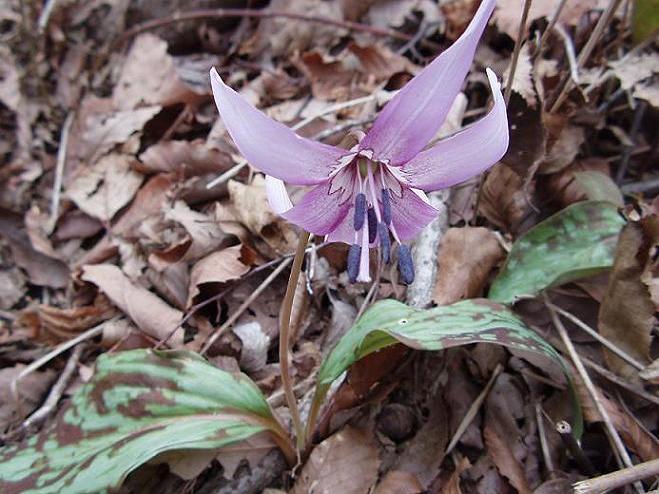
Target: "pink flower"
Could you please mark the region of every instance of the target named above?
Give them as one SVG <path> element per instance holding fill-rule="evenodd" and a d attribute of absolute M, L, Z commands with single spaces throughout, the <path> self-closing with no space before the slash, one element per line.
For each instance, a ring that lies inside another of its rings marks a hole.
<path fill-rule="evenodd" d="M 415 278 L 409 247 L 402 242 L 412 239 L 436 216 L 437 210 L 429 204 L 425 192 L 449 187 L 479 174 L 497 162 L 508 148 L 508 126 L 505 103 L 496 76 L 490 69 L 486 69 L 495 104 L 485 117 L 453 135 L 424 150 L 443 122 L 469 71 L 477 44 L 495 6 L 496 0 L 483 0 L 473 19 L 461 37 L 407 84 L 385 107 L 369 130 L 352 149 L 346 150 L 300 137 L 286 126 L 267 117 L 225 84 L 214 68 L 210 74 L 215 101 L 227 129 L 239 150 L 253 167 L 265 173 L 269 201 L 274 210 L 288 220 L 309 232 L 351 245 L 348 258 L 348 275 L 352 281 L 369 281 L 369 248 L 379 246 L 382 259 L 388 263 L 392 247 L 390 235 L 398 247 L 400 280 L 408 284 Z M 283 182 L 314 187 L 293 207 Z"/>

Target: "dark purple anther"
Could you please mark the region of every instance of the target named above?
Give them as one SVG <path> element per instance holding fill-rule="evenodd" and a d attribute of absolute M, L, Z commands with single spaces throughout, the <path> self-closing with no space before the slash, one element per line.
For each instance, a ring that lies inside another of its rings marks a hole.
<path fill-rule="evenodd" d="M 382 189 L 382 210 L 383 220 L 386 225 L 390 225 L 392 216 L 391 213 L 391 204 L 390 193 L 389 189 Z"/>
<path fill-rule="evenodd" d="M 354 227 L 355 231 L 359 231 L 363 226 L 365 221 L 366 213 L 366 195 L 363 193 L 358 193 L 355 198 L 354 221 Z"/>
<path fill-rule="evenodd" d="M 377 226 L 378 236 L 380 240 L 380 250 L 383 262 L 388 263 L 390 259 L 391 243 L 389 235 L 389 231 L 387 227 L 384 223 L 380 222 Z"/>
<path fill-rule="evenodd" d="M 399 277 L 401 282 L 407 285 L 413 284 L 415 277 L 414 264 L 412 258 L 410 249 L 407 245 L 401 244 L 398 249 L 398 263 Z"/>
<path fill-rule="evenodd" d="M 370 207 L 367 211 L 368 227 L 369 239 L 369 243 L 375 242 L 377 233 L 377 219 L 374 208 Z"/>
<path fill-rule="evenodd" d="M 359 271 L 361 251 L 361 247 L 356 244 L 352 244 L 350 247 L 347 260 L 347 272 L 350 282 L 353 283 L 356 281 Z"/>

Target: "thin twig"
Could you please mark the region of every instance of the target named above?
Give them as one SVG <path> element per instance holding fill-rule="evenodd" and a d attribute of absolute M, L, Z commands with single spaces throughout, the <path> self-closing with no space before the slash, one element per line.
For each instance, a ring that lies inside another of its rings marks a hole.
<path fill-rule="evenodd" d="M 577 59 L 577 68 L 581 70 L 590 56 L 611 18 L 619 6 L 622 0 L 611 0 L 600 17 L 594 29 L 582 50 L 581 50 Z M 571 79 L 567 77 L 560 82 L 561 89 L 553 105 L 551 106 L 550 113 L 555 113 L 560 107 L 567 96 L 570 89 L 572 88 Z"/>
<path fill-rule="evenodd" d="M 577 482 L 573 486 L 575 494 L 598 494 L 639 481 L 643 479 L 659 475 L 659 458 L 597 477 Z"/>
<path fill-rule="evenodd" d="M 20 427 L 11 433 L 9 437 L 13 438 L 23 431 L 29 431 L 32 427 L 37 426 L 44 422 L 52 413 L 58 403 L 77 367 L 81 355 L 84 348 L 84 343 L 74 348 L 67 362 L 65 367 L 59 376 L 57 382 L 52 387 L 46 399 L 40 407 L 30 415 L 30 417 L 23 421 Z"/>
<path fill-rule="evenodd" d="M 601 400 L 600 396 L 573 344 L 569 337 L 566 329 L 559 317 L 557 312 L 550 306 L 551 302 L 545 293 L 544 298 L 552 319 L 552 321 L 579 375 L 591 397 L 598 411 L 611 438 L 616 450 L 620 456 L 625 466 L 629 467 L 633 466 L 631 459 L 617 431 L 614 426 L 610 417 Z M 642 486 L 635 485 L 638 492 L 644 492 Z"/>
<path fill-rule="evenodd" d="M 562 316 L 569 320 L 599 342 L 613 353 L 638 370 L 642 370 L 646 366 L 634 358 L 618 347 L 612 342 L 605 338 L 578 318 L 569 312 L 548 301 L 548 305 Z"/>
<path fill-rule="evenodd" d="M 504 94 L 504 98 L 507 107 L 510 98 L 514 77 L 521 49 L 522 43 L 525 37 L 527 20 L 532 0 L 525 0 L 522 16 L 519 24 L 517 37 L 512 57 L 510 70 Z"/>
<path fill-rule="evenodd" d="M 567 450 L 568 450 L 583 472 L 588 475 L 595 475 L 596 471 L 575 437 L 571 425 L 566 421 L 562 420 L 556 423 L 555 428 Z"/>
<path fill-rule="evenodd" d="M 54 10 L 58 0 L 47 0 L 40 14 L 38 21 L 38 29 L 40 33 L 45 32 L 49 22 L 51 15 Z"/>
<path fill-rule="evenodd" d="M 659 397 L 646 391 L 640 386 L 629 383 L 612 372 L 586 357 L 582 356 L 581 357 L 586 366 L 592 369 L 604 378 L 613 383 L 635 394 L 641 398 L 649 402 L 659 406 Z"/>
<path fill-rule="evenodd" d="M 570 75 L 572 80 L 575 84 L 579 84 L 579 69 L 577 64 L 575 51 L 573 42 L 569 35 L 563 27 L 559 24 L 555 25 L 555 29 L 559 34 L 563 41 L 570 71 Z"/>
<path fill-rule="evenodd" d="M 223 334 L 225 330 L 233 324 L 254 301 L 277 277 L 291 262 L 291 258 L 289 257 L 284 259 L 279 265 L 250 295 L 239 307 L 218 329 L 213 332 L 204 345 L 200 352 L 202 355 L 206 353 L 216 340 Z"/>
<path fill-rule="evenodd" d="M 555 471 L 553 461 L 549 449 L 542 410 L 540 402 L 536 402 L 535 407 L 535 412 L 541 449 L 546 469 L 549 476 L 552 479 L 555 475 Z"/>
<path fill-rule="evenodd" d="M 292 308 L 298 281 L 305 255 L 306 248 L 310 234 L 305 231 L 301 232 L 286 291 L 282 304 L 280 319 L 279 348 L 279 361 L 282 384 L 296 435 L 296 442 L 298 453 L 304 448 L 305 442 L 305 430 L 301 422 L 300 415 L 290 376 L 289 363 L 290 327 Z"/>
<path fill-rule="evenodd" d="M 53 186 L 53 191 L 51 199 L 50 218 L 48 229 L 50 232 L 54 227 L 58 218 L 62 184 L 63 180 L 63 175 L 66 159 L 70 129 L 74 120 L 75 112 L 71 111 L 67 115 L 62 128 L 56 162 L 55 175 Z"/>
<path fill-rule="evenodd" d="M 214 9 L 201 9 L 185 12 L 176 12 L 170 16 L 163 18 L 150 20 L 136 25 L 123 33 L 114 45 L 121 45 L 129 39 L 143 32 L 172 24 L 186 21 L 208 19 L 233 18 L 274 18 L 278 17 L 313 23 L 336 26 L 351 31 L 362 31 L 378 36 L 382 36 L 407 41 L 414 40 L 413 36 L 394 30 L 372 26 L 356 22 L 339 20 L 327 17 L 267 9 L 262 10 L 245 8 L 218 8 Z"/>
<path fill-rule="evenodd" d="M 543 33 L 538 45 L 537 53 L 540 53 L 543 46 L 546 40 L 556 24 L 561 14 L 564 7 L 568 0 L 561 0 L 560 4 L 558 5 L 552 18 L 547 27 Z"/>
<path fill-rule="evenodd" d="M 68 341 L 61 344 L 51 351 L 22 369 L 18 376 L 11 382 L 10 387 L 11 393 L 15 400 L 19 402 L 18 384 L 21 379 L 33 372 L 57 356 L 82 342 L 102 334 L 104 328 L 108 321 L 106 321 L 82 333 L 76 337 Z"/>
<path fill-rule="evenodd" d="M 503 367 L 498 363 L 485 387 L 471 405 L 458 427 L 445 451 L 445 455 L 447 455 L 451 452 L 475 417 L 483 402 L 489 393 L 501 371 L 502 373 Z"/>

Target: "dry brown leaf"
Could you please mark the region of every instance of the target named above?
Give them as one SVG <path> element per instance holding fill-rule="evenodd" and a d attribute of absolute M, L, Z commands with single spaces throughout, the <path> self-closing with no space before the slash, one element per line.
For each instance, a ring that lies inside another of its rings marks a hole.
<path fill-rule="evenodd" d="M 249 271 L 250 267 L 242 262 L 243 254 L 243 248 L 240 244 L 211 254 L 198 261 L 192 268 L 190 276 L 190 283 L 188 299 L 186 306 L 190 307 L 194 298 L 200 293 L 200 285 L 207 283 L 223 283 L 240 277 Z"/>
<path fill-rule="evenodd" d="M 432 300 L 439 305 L 444 305 L 468 298 L 473 298 L 479 295 L 492 268 L 504 257 L 505 253 L 493 232 L 487 228 L 479 227 L 466 227 L 462 228 L 450 228 L 442 238 L 438 259 L 438 272 Z"/>
<path fill-rule="evenodd" d="M 267 361 L 267 355 L 270 345 L 270 337 L 264 333 L 258 321 L 253 321 L 236 325 L 233 329 L 234 334 L 242 341 L 242 348 L 239 362 L 241 369 L 248 373 L 259 371 L 264 367 Z"/>
<path fill-rule="evenodd" d="M 374 439 L 367 433 L 349 426 L 317 445 L 299 475 L 291 494 L 307 494 L 311 492 L 322 494 L 340 493 L 345 494 L 362 494 L 368 491 L 377 479 L 377 474 L 380 461 Z"/>
<path fill-rule="evenodd" d="M 459 1 L 450 1 L 446 3 L 441 3 L 440 6 L 441 11 L 446 19 L 447 26 L 446 33 L 447 38 L 453 41 L 457 39 L 462 34 L 473 17 L 479 5 L 479 0 L 463 0 Z"/>
<path fill-rule="evenodd" d="M 608 289 L 600 308 L 598 324 L 600 334 L 640 362 L 649 362 L 649 357 L 652 329 L 655 322 L 655 307 L 652 301 L 647 287 L 640 278 L 649 260 L 650 246 L 659 242 L 659 237 L 647 238 L 641 222 L 630 222 L 621 230 L 612 271 L 610 275 Z M 610 352 L 604 349 L 606 362 L 612 370 L 629 378 L 635 379 L 638 371 Z M 659 221 L 659 217 L 655 216 L 642 220 L 648 223 Z M 659 234 L 659 230 L 655 229 L 655 235 Z"/>
<path fill-rule="evenodd" d="M 593 172 L 598 172 L 610 177 L 610 168 L 607 161 L 599 158 L 587 158 L 589 159 L 580 160 L 558 172 L 549 176 L 547 182 L 547 186 L 539 189 L 550 198 L 555 200 L 560 206 L 565 207 L 571 204 L 588 199 L 586 191 L 576 179 L 576 174 L 586 171 Z"/>
<path fill-rule="evenodd" d="M 460 486 L 460 475 L 472 465 L 467 457 L 462 457 L 459 461 L 454 471 L 449 479 L 446 484 L 442 487 L 441 494 L 463 494 Z"/>
<path fill-rule="evenodd" d="M 655 359 L 652 363 L 639 372 L 639 376 L 644 380 L 651 384 L 655 385 L 659 385 L 659 359 Z"/>
<path fill-rule="evenodd" d="M 347 100 L 364 94 L 355 94 L 353 90 L 358 84 L 361 75 L 352 67 L 348 67 L 340 60 L 333 59 L 320 53 L 314 51 L 305 53 L 297 62 L 297 66 L 305 75 L 311 83 L 312 93 L 314 97 L 322 100 Z"/>
<path fill-rule="evenodd" d="M 85 213 L 104 222 L 111 220 L 118 211 L 131 201 L 142 183 L 143 176 L 131 169 L 132 158 L 125 155 L 112 153 L 102 158 L 90 169 L 81 169 L 79 175 L 66 187 L 66 193 L 76 204 Z"/>
<path fill-rule="evenodd" d="M 188 177 L 202 175 L 208 173 L 219 173 L 233 165 L 233 161 L 227 152 L 211 147 L 203 139 L 197 139 L 190 141 L 161 141 L 151 146 L 139 156 L 140 162 L 133 167 L 142 173 L 175 172 Z"/>
<path fill-rule="evenodd" d="M 13 306 L 23 297 L 24 293 L 25 278 L 17 268 L 13 267 L 5 270 L 0 270 L 0 309 L 9 309 Z"/>
<path fill-rule="evenodd" d="M 521 494 L 531 494 L 532 492 L 524 474 L 524 470 L 522 466 L 515 457 L 505 435 L 499 431 L 496 424 L 490 419 L 486 419 L 483 434 L 488 454 L 497 467 L 500 473 L 508 479 L 513 487 Z M 490 417 L 489 413 L 486 417 Z"/>
<path fill-rule="evenodd" d="M 76 336 L 80 333 L 110 318 L 114 315 L 115 311 L 105 297 L 101 296 L 95 300 L 94 305 L 69 308 L 65 309 L 46 305 L 40 305 L 37 310 L 37 313 L 40 326 L 39 330 L 50 339 L 54 339 L 57 341 L 65 341 Z"/>
<path fill-rule="evenodd" d="M 535 88 L 533 64 L 531 60 L 531 55 L 528 43 L 524 43 L 521 48 L 519 53 L 519 57 L 512 84 L 512 90 L 522 97 L 530 108 L 535 108 L 537 104 L 536 88 Z M 510 68 L 506 68 L 504 78 L 503 87 L 507 87 Z"/>
<path fill-rule="evenodd" d="M 583 128 L 579 126 L 572 125 L 566 117 L 559 115 L 543 113 L 543 122 L 547 131 L 547 150 L 546 154 L 542 159 L 538 168 L 538 173 L 554 173 L 559 171 L 574 162 L 585 139 L 585 132 Z"/>
<path fill-rule="evenodd" d="M 236 218 L 252 232 L 259 236 L 277 253 L 288 253 L 293 251 L 297 243 L 297 236 L 284 220 L 274 213 L 268 203 L 265 188 L 265 180 L 261 175 L 257 175 L 249 186 L 236 181 L 229 181 L 228 188 Z"/>
<path fill-rule="evenodd" d="M 499 30 L 504 32 L 510 36 L 513 40 L 517 39 L 518 30 L 524 4 L 524 0 L 499 0 L 493 18 Z M 603 8 L 608 2 L 605 0 L 579 0 L 577 1 L 567 2 L 561 13 L 559 21 L 569 25 L 577 25 L 582 15 L 592 10 L 599 8 Z M 534 20 L 544 17 L 548 20 L 552 19 L 561 0 L 543 0 L 531 3 L 528 18 L 529 25 Z"/>
<path fill-rule="evenodd" d="M 142 287 L 131 282 L 117 266 L 105 264 L 103 265 L 87 265 L 83 267 L 82 279 L 98 286 L 118 308 L 131 318 L 139 328 L 147 334 L 158 340 L 164 339 L 174 332 L 168 341 L 171 346 L 178 347 L 182 345 L 184 332 L 179 326 L 183 316 L 182 312 L 171 307 L 153 293 Z"/>
<path fill-rule="evenodd" d="M 645 461 L 649 461 L 659 458 L 659 442 L 655 436 L 640 425 L 641 424 L 621 406 L 614 401 L 608 398 L 598 389 L 598 392 L 605 409 L 611 420 L 614 427 L 620 435 L 626 446 L 634 452 Z M 590 394 L 577 374 L 575 372 L 575 385 L 583 411 L 584 417 L 587 422 L 602 422 L 602 418 Z"/>
<path fill-rule="evenodd" d="M 179 77 L 172 57 L 167 52 L 168 46 L 165 41 L 150 33 L 145 33 L 138 36 L 134 41 L 128 54 L 113 93 L 113 102 L 116 107 L 126 110 L 138 107 L 155 105 L 166 106 L 177 103 L 193 103 L 204 97 L 204 93 L 197 93 Z"/>
<path fill-rule="evenodd" d="M 420 69 L 413 64 L 406 58 L 394 52 L 382 44 L 370 44 L 363 46 L 352 41 L 347 47 L 347 50 L 355 56 L 359 63 L 359 69 L 365 76 L 372 77 L 379 82 L 388 80 L 393 74 L 400 72 L 408 72 L 415 75 Z"/>
<path fill-rule="evenodd" d="M 373 494 L 420 494 L 424 491 L 422 486 L 416 477 L 416 476 L 408 472 L 397 470 L 392 470 L 387 473 L 377 486 Z"/>
<path fill-rule="evenodd" d="M 504 163 L 526 180 L 533 176 L 540 162 L 544 157 L 546 153 L 547 130 L 544 124 L 542 110 L 538 104 L 536 108 L 529 106 L 522 96 L 512 92 L 507 111 L 510 131 L 510 143 L 506 153 L 500 161 Z"/>
<path fill-rule="evenodd" d="M 481 201 L 479 207 L 479 213 L 486 217 L 490 222 L 502 229 L 509 231 L 515 231 L 525 216 L 530 207 L 523 189 L 523 179 L 505 164 L 499 163 L 492 168 L 483 185 Z"/>

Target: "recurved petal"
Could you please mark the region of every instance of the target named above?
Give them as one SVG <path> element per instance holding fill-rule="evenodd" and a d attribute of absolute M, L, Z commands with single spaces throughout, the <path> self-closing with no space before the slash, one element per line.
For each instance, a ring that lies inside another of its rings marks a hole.
<path fill-rule="evenodd" d="M 283 181 L 269 175 L 265 175 L 265 181 L 266 193 L 270 206 L 276 214 L 281 215 L 289 210 L 293 208 L 293 206 Z"/>
<path fill-rule="evenodd" d="M 506 106 L 496 76 L 492 70 L 486 69 L 494 100 L 494 106 L 486 116 L 468 127 L 441 141 L 431 148 L 420 153 L 401 168 L 411 186 L 427 191 L 448 187 L 466 180 L 484 171 L 501 159 L 508 148 L 509 136 Z"/>
<path fill-rule="evenodd" d="M 351 202 L 342 200 L 345 193 L 340 189 L 330 194 L 330 190 L 332 186 L 330 181 L 315 187 L 304 196 L 301 201 L 288 211 L 281 215 L 292 223 L 316 235 L 327 235 L 334 231 L 344 218 L 350 208 Z"/>
<path fill-rule="evenodd" d="M 217 107 L 227 129 L 239 150 L 252 166 L 267 174 L 293 184 L 302 185 L 314 185 L 326 180 L 334 167 L 338 165 L 338 161 L 345 152 L 344 150 L 300 137 L 288 127 L 271 119 L 254 107 L 241 96 L 223 82 L 214 67 L 210 73 L 212 89 Z"/>
<path fill-rule="evenodd" d="M 416 156 L 436 133 L 443 122 L 451 106 L 461 87 L 472 62 L 476 47 L 496 3 L 496 0 L 483 0 L 470 24 L 460 38 L 406 85 L 385 107 L 361 143 L 360 150 L 373 150 L 375 160 L 389 160 L 389 164 L 399 166 Z"/>
<path fill-rule="evenodd" d="M 412 239 L 429 223 L 437 216 L 438 212 L 434 207 L 430 205 L 427 198 L 423 192 L 404 187 L 402 189 L 402 197 L 392 196 L 392 223 L 398 236 L 401 241 Z"/>

